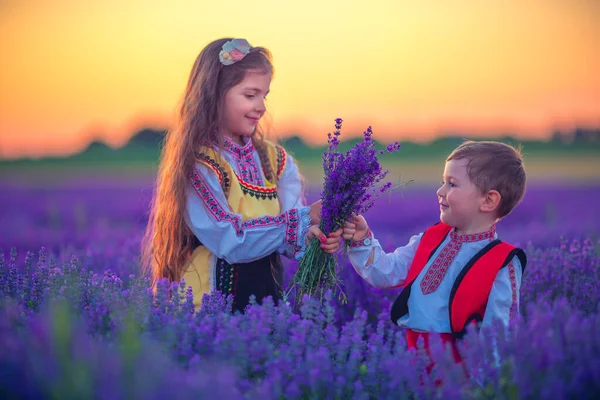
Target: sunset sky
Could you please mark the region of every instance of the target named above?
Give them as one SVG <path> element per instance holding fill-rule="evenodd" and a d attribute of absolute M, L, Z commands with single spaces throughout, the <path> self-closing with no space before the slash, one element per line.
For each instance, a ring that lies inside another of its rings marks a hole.
<path fill-rule="evenodd" d="M 297 2 L 279 0 L 223 1 L 0 0 L 0 157 L 34 156 L 72 153 L 85 147 L 91 140 L 101 139 L 114 146 L 122 145 L 133 132 L 144 127 L 167 127 L 177 106 L 193 62 L 202 47 L 214 39 L 227 36 L 239 37 L 272 50 L 276 72 L 268 102 L 275 135 L 299 133 L 310 142 L 323 142 L 336 117 L 344 118 L 346 132 L 358 133 L 371 124 L 377 138 L 424 141 L 452 131 L 479 136 L 509 132 L 521 137 L 548 137 L 554 128 L 569 129 L 576 124 L 600 127 L 600 0 L 514 0 L 492 1 L 470 0 L 380 0 L 358 1 L 305 0 Z"/>

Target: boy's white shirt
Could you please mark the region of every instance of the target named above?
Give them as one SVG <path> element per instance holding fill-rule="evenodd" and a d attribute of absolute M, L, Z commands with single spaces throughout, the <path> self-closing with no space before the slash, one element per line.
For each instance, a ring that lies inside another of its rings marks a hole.
<path fill-rule="evenodd" d="M 462 269 L 475 254 L 489 243 L 489 239 L 462 243 L 460 250 L 450 265 L 439 287 L 432 293 L 424 295 L 420 285 L 423 278 L 444 247 L 451 240 L 448 234 L 413 283 L 408 303 L 408 313 L 397 321 L 398 325 L 417 331 L 447 333 L 451 332 L 448 310 L 450 292 L 456 278 Z M 407 245 L 398 248 L 389 254 L 385 252 L 377 239 L 373 237 L 368 245 L 357 247 L 350 247 L 348 253 L 350 262 L 361 277 L 374 287 L 383 288 L 395 287 L 404 283 L 423 233 L 411 237 Z M 514 256 L 510 267 L 514 269 L 515 282 L 511 282 L 509 267 L 502 268 L 496 277 L 490 294 L 482 326 L 491 326 L 493 319 L 499 319 L 507 326 L 510 319 L 511 309 L 514 305 L 513 312 L 518 313 L 522 270 L 518 257 Z M 373 259 L 371 265 L 367 263 L 373 250 Z M 517 300 L 513 306 L 513 294 Z M 499 236 L 494 233 L 494 240 Z"/>

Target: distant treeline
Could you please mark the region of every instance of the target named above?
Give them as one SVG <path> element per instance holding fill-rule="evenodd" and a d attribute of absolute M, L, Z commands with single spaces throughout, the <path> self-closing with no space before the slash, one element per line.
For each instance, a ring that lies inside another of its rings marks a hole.
<path fill-rule="evenodd" d="M 90 162 L 109 163 L 113 162 L 142 163 L 156 163 L 166 131 L 147 128 L 136 132 L 124 146 L 117 149 L 112 148 L 102 141 L 93 141 L 87 148 L 80 152 L 66 157 L 49 157 L 33 160 L 29 159 L 7 160 L 0 160 L 0 165 L 15 165 L 32 164 L 48 162 Z M 491 139 L 522 147 L 524 154 L 533 154 L 548 155 L 569 153 L 586 154 L 600 154 L 600 128 L 577 128 L 571 131 L 555 131 L 549 140 L 525 140 L 517 139 L 509 135 L 499 136 Z M 414 142 L 407 140 L 399 140 L 402 146 L 401 152 L 403 158 L 415 157 L 419 158 L 447 154 L 459 144 L 467 139 L 481 140 L 481 138 L 458 134 L 452 134 L 424 143 Z M 312 146 L 306 143 L 299 135 L 279 139 L 278 142 L 297 158 L 302 159 L 320 158 L 327 145 L 325 136 L 321 146 Z M 345 135 L 352 138 L 341 142 L 340 150 L 344 151 L 362 139 L 360 135 Z M 382 149 L 388 143 L 378 142 Z"/>

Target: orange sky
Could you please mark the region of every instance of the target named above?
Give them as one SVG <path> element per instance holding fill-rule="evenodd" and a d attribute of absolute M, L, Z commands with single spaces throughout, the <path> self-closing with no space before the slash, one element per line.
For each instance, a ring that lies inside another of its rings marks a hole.
<path fill-rule="evenodd" d="M 243 37 L 272 51 L 276 70 L 268 105 L 276 135 L 299 131 L 309 142 L 324 141 L 335 117 L 345 118 L 345 132 L 360 132 L 370 124 L 380 139 L 426 140 L 452 130 L 480 135 L 510 132 L 524 137 L 547 137 L 553 128 L 569 128 L 577 124 L 600 125 L 600 7 L 597 0 L 506 0 L 498 2 L 471 0 L 383 0 L 353 1 L 307 0 L 300 2 L 269 0 L 188 1 L 150 2 L 146 1 L 2 0 L 0 4 L 0 157 L 71 153 L 84 147 L 92 138 L 100 138 L 115 146 L 122 144 L 135 130 L 147 126 L 164 127 L 168 124 L 183 90 L 195 56 L 208 41 L 225 36 Z"/>

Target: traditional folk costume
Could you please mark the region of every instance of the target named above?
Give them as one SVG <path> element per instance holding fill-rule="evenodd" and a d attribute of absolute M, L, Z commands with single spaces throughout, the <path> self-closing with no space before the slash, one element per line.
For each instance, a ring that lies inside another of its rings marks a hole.
<path fill-rule="evenodd" d="M 190 258 L 183 277 L 187 286 L 192 286 L 195 306 L 200 307 L 203 294 L 218 290 L 227 295 L 232 294 L 234 299 L 234 310 L 242 311 L 249 302 L 250 295 L 255 295 L 258 302 L 270 295 L 275 301 L 281 298 L 283 273 L 280 255 L 299 260 L 306 249 L 305 239 L 310 225 L 309 209 L 303 196 L 303 182 L 293 158 L 280 146 L 267 142 L 268 158 L 271 168 L 277 176 L 277 182 L 269 182 L 265 177 L 261 160 L 250 138 L 243 147 L 225 137 L 224 151 L 218 152 L 207 148 L 198 153 L 195 168 L 190 175 L 190 183 L 187 195 L 187 208 L 186 223 L 198 239 L 198 244 Z"/>
<path fill-rule="evenodd" d="M 519 312 L 519 296 L 522 274 L 527 261 L 523 250 L 500 241 L 494 225 L 489 231 L 476 234 L 458 235 L 452 227 L 440 222 L 418 235 L 413 236 L 406 246 L 397 248 L 393 253 L 385 253 L 380 244 L 370 231 L 365 238 L 350 244 L 349 258 L 356 271 L 372 286 L 383 288 L 403 287 L 391 310 L 391 318 L 394 323 L 407 329 L 407 343 L 409 348 L 416 348 L 417 340 L 422 336 L 425 348 L 429 351 L 429 334 L 439 334 L 443 342 L 451 343 L 455 361 L 461 361 L 455 341 L 463 336 L 468 325 L 474 321 L 488 327 L 494 319 L 499 319 L 507 325 L 512 316 Z M 366 264 L 373 250 L 373 263 Z"/>

